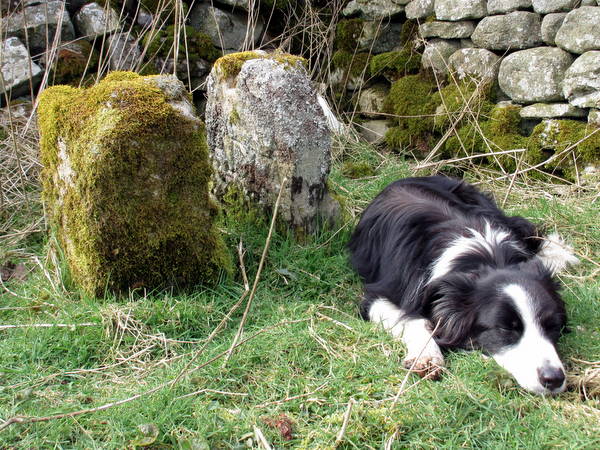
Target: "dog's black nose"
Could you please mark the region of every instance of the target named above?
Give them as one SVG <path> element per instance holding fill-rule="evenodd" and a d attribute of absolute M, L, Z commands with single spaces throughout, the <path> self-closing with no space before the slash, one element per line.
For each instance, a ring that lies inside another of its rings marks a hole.
<path fill-rule="evenodd" d="M 550 390 L 554 390 L 562 386 L 566 377 L 562 368 L 549 366 L 545 366 L 537 370 L 540 383 L 546 388 Z"/>

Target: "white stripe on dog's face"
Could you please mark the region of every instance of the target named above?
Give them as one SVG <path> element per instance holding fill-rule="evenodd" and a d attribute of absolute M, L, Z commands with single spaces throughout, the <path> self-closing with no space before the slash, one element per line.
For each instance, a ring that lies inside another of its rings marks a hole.
<path fill-rule="evenodd" d="M 504 287 L 504 293 L 508 295 L 514 303 L 516 309 L 520 316 L 524 327 L 522 335 L 517 343 L 492 355 L 496 362 L 513 375 L 519 384 L 527 390 L 540 394 L 554 394 L 564 391 L 566 385 L 563 366 L 559 358 L 554 345 L 545 335 L 536 317 L 533 303 L 524 289 L 515 283 Z"/>

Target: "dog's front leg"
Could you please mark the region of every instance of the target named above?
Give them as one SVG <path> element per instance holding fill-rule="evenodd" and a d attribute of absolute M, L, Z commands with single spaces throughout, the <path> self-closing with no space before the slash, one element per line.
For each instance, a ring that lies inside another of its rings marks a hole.
<path fill-rule="evenodd" d="M 401 339 L 406 346 L 407 353 L 403 361 L 404 367 L 412 370 L 422 377 L 430 379 L 438 379 L 445 362 L 441 350 L 433 338 L 430 322 L 424 318 L 407 316 L 404 311 L 388 300 L 380 298 L 370 302 L 368 313 L 369 319 L 376 324 L 380 324 L 396 338 Z"/>

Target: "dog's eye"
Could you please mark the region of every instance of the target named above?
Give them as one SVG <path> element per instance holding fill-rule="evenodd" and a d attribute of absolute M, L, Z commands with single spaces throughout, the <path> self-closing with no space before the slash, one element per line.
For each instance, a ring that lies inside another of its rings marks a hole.
<path fill-rule="evenodd" d="M 519 322 L 515 319 L 498 326 L 500 330 L 506 332 L 512 332 L 516 331 L 519 327 Z"/>

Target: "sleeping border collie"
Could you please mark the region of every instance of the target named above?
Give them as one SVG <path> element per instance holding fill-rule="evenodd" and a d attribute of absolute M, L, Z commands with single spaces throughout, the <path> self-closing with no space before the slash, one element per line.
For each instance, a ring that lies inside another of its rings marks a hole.
<path fill-rule="evenodd" d="M 554 347 L 566 323 L 565 309 L 552 276 L 578 260 L 557 234 L 542 239 L 535 226 L 524 218 L 506 216 L 488 195 L 483 194 L 467 183 L 451 178 L 436 176 L 398 180 L 386 187 L 365 210 L 349 243 L 352 264 L 364 282 L 364 296 L 361 306 L 362 318 L 379 323 L 395 337 L 402 339 L 408 350 L 403 365 L 428 378 L 437 378 L 444 362 L 440 348 L 476 348 L 491 356 L 527 390 L 540 394 L 555 394 L 563 391 L 566 385 L 564 368 Z"/>

